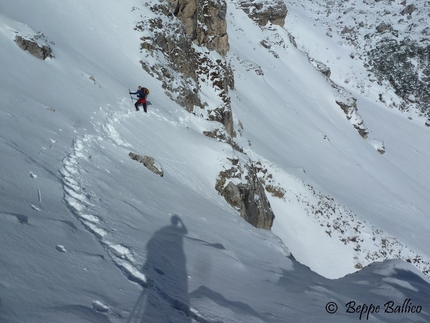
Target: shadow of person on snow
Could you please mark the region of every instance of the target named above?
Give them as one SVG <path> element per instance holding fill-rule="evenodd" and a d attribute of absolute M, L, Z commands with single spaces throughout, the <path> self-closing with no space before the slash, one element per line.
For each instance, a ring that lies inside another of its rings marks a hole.
<path fill-rule="evenodd" d="M 188 232 L 186 227 L 178 215 L 171 216 L 171 224 L 160 229 L 154 234 L 147 244 L 147 254 L 146 261 L 142 268 L 142 271 L 146 277 L 148 286 L 144 288 L 130 315 L 127 323 L 132 323 L 171 322 L 173 318 L 175 322 L 187 323 L 191 322 L 188 288 L 188 279 L 186 267 L 186 260 L 183 248 L 183 238 Z"/>

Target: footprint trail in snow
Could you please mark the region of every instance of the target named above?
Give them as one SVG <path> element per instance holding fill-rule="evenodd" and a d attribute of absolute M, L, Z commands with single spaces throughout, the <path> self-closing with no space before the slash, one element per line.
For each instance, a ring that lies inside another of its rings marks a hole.
<path fill-rule="evenodd" d="M 76 138 L 72 147 L 72 151 L 63 161 L 63 166 L 61 173 L 63 177 L 64 201 L 71 212 L 76 216 L 86 229 L 94 235 L 101 243 L 115 264 L 130 281 L 137 283 L 143 287 L 147 286 L 145 275 L 141 273 L 130 249 L 120 244 L 115 243 L 110 240 L 110 233 L 116 231 L 109 228 L 100 215 L 94 214 L 89 210 L 95 205 L 90 201 L 98 198 L 86 192 L 86 179 L 88 173 L 83 166 L 91 157 L 91 153 L 94 147 L 100 146 L 104 138 L 96 135 L 84 135 Z M 129 145 L 121 140 L 115 128 L 115 123 L 131 115 L 130 113 L 124 113 L 114 112 L 108 115 L 106 122 L 94 126 L 98 132 L 101 132 L 115 144 L 127 147 Z"/>
<path fill-rule="evenodd" d="M 85 228 L 95 236 L 102 245 L 115 265 L 119 268 L 129 281 L 139 284 L 145 289 L 155 291 L 162 301 L 175 310 L 180 312 L 187 317 L 201 323 L 209 323 L 194 309 L 177 299 L 170 296 L 153 280 L 148 280 L 139 268 L 143 265 L 135 260 L 132 250 L 124 245 L 112 242 L 116 229 L 110 228 L 102 216 L 90 210 L 98 208 L 92 201 L 103 201 L 92 193 L 87 191 L 91 175 L 85 168 L 85 164 L 90 162 L 92 153 L 96 148 L 103 147 L 108 140 L 116 146 L 129 147 L 131 146 L 122 140 L 116 129 L 117 123 L 131 116 L 135 117 L 135 113 L 129 111 L 124 113 L 118 112 L 110 112 L 104 122 L 93 124 L 95 129 L 99 135 L 87 135 L 78 136 L 74 141 L 71 152 L 63 161 L 63 167 L 61 171 L 63 178 L 64 200 L 68 208 L 79 220 Z M 151 116 L 175 126 L 184 126 L 184 123 L 169 120 L 156 111 L 152 111 Z M 109 307 L 93 302 L 93 308 L 98 311 L 107 311 Z M 64 254 L 68 250 L 59 244 L 56 249 Z M 126 106 L 124 99 L 120 106 Z"/>

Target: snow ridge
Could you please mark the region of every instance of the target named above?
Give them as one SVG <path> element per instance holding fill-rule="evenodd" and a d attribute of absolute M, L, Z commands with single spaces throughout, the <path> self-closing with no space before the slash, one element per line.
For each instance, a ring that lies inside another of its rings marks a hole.
<path fill-rule="evenodd" d="M 85 177 L 88 172 L 82 167 L 85 161 L 88 161 L 91 157 L 92 147 L 101 145 L 103 137 L 94 135 L 83 135 L 76 138 L 72 147 L 72 151 L 63 161 L 63 167 L 61 171 L 63 183 L 64 195 L 64 201 L 71 212 L 79 219 L 83 226 L 95 236 L 103 246 L 115 264 L 129 280 L 146 288 L 147 284 L 145 275 L 139 271 L 138 266 L 131 250 L 125 246 L 111 242 L 109 239 L 109 234 L 111 230 L 104 222 L 100 215 L 93 214 L 87 210 L 94 205 L 90 200 L 95 198 L 89 194 L 85 188 Z M 105 122 L 101 124 L 99 131 L 105 132 L 105 137 L 109 138 L 117 144 L 126 146 L 129 145 L 120 139 L 115 129 L 114 124 L 120 118 L 125 118 L 129 115 L 116 112 L 109 116 Z"/>

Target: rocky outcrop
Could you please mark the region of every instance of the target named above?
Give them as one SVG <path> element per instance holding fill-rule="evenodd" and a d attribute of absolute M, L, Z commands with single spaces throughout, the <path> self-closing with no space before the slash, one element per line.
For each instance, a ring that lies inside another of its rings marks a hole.
<path fill-rule="evenodd" d="M 141 61 L 143 69 L 162 82 L 166 95 L 192 113 L 205 116 L 210 120 L 222 123 L 230 136 L 234 136 L 233 119 L 229 95 L 229 90 L 234 87 L 234 75 L 231 67 L 224 58 L 213 58 L 206 49 L 216 50 L 223 55 L 228 51 L 228 46 L 225 17 L 226 13 L 226 4 L 222 1 L 208 1 L 198 2 L 194 0 L 184 1 L 171 1 L 167 4 L 156 4 L 151 7 L 152 11 L 160 16 L 137 23 L 135 30 L 143 32 L 141 50 L 147 52 L 162 64 L 151 64 L 144 60 Z M 200 95 L 201 83 L 213 89 L 219 97 L 219 103 L 209 105 L 201 100 Z M 193 43 L 203 47 L 194 47 Z M 196 107 L 207 111 L 201 112 Z"/>
<path fill-rule="evenodd" d="M 385 146 L 383 142 L 382 142 L 380 146 L 375 149 L 381 154 L 384 154 L 385 152 Z"/>
<path fill-rule="evenodd" d="M 162 177 L 164 176 L 164 173 L 162 169 L 159 165 L 156 165 L 154 158 L 149 156 L 142 156 L 135 153 L 130 152 L 129 154 L 130 158 L 137 161 L 141 163 L 147 168 L 154 173 Z"/>
<path fill-rule="evenodd" d="M 358 113 L 357 107 L 356 100 L 352 95 L 345 95 L 345 91 L 340 91 L 338 96 L 335 101 L 337 105 L 339 105 L 344 112 L 347 118 L 351 123 L 355 129 L 356 129 L 363 139 L 367 139 L 369 132 L 367 128 L 365 127 L 364 122 L 362 118 Z"/>
<path fill-rule="evenodd" d="M 318 71 L 324 75 L 334 91 L 335 98 L 335 102 L 344 112 L 347 118 L 362 137 L 363 139 L 367 139 L 369 132 L 365 125 L 363 120 L 358 111 L 356 100 L 352 95 L 352 94 L 342 87 L 333 82 L 330 78 L 331 73 L 330 68 L 321 62 L 314 59 L 308 56 L 309 60 Z"/>
<path fill-rule="evenodd" d="M 309 60 L 318 71 L 329 78 L 330 78 L 331 74 L 331 70 L 328 66 L 321 62 L 310 57 L 309 56 Z"/>
<path fill-rule="evenodd" d="M 17 35 L 14 40 L 17 45 L 22 49 L 29 52 L 31 54 L 39 59 L 44 60 L 48 58 L 52 58 L 53 56 L 52 51 L 49 45 L 39 45 L 36 38 L 34 38 L 28 39 L 21 36 Z"/>
<path fill-rule="evenodd" d="M 375 138 L 368 141 L 380 154 L 384 154 L 385 152 L 386 151 L 384 142 L 381 140 Z"/>
<path fill-rule="evenodd" d="M 196 35 L 195 42 L 200 46 L 204 46 L 211 50 L 215 50 L 224 56 L 226 55 L 229 50 L 229 43 L 227 31 L 227 21 L 226 23 L 227 6 L 225 0 L 212 0 L 203 2 L 197 16 L 198 23 L 196 31 Z"/>
<path fill-rule="evenodd" d="M 256 0 L 247 1 L 241 1 L 239 4 L 246 14 L 260 26 L 264 26 L 269 22 L 276 25 L 283 27 L 285 23 L 285 19 L 288 12 L 287 8 L 284 2 L 280 0 L 273 0 L 269 1 L 265 0 L 262 1 Z"/>
<path fill-rule="evenodd" d="M 271 229 L 275 216 L 265 193 L 265 190 L 257 175 L 257 169 L 251 164 L 240 165 L 239 159 L 231 159 L 232 167 L 220 173 L 216 183 L 216 189 L 225 199 L 231 206 L 238 210 L 242 218 L 252 225 L 258 228 Z"/>
<path fill-rule="evenodd" d="M 363 139 L 367 139 L 369 132 L 364 123 L 362 118 L 358 112 L 357 103 L 356 104 L 357 99 L 352 96 L 352 94 L 330 80 L 331 85 L 335 91 L 335 101 L 338 106 L 343 110 L 347 118 Z"/>
<path fill-rule="evenodd" d="M 216 50 L 222 55 L 226 55 L 229 49 L 229 44 L 228 40 L 226 16 L 227 10 L 227 6 L 225 0 L 206 0 L 202 1 L 194 0 L 167 0 L 173 10 L 173 14 L 181 20 L 184 25 L 185 30 L 190 39 L 200 46 L 204 46 L 211 50 Z"/>
<path fill-rule="evenodd" d="M 227 132 L 231 137 L 235 136 L 234 130 L 232 113 L 231 109 L 226 109 L 222 107 L 219 107 L 214 110 L 210 111 L 209 118 L 209 120 L 221 122 L 224 125 Z"/>
<path fill-rule="evenodd" d="M 222 142 L 224 142 L 228 144 L 235 150 L 242 153 L 244 152 L 242 147 L 239 146 L 227 132 L 217 128 L 218 129 L 203 131 L 203 134 L 208 137 L 214 138 Z"/>

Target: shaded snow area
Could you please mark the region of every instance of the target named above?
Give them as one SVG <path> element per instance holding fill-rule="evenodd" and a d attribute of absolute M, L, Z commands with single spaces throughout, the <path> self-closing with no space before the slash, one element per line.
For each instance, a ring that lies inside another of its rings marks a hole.
<path fill-rule="evenodd" d="M 327 36 L 328 15 L 320 13 L 311 1 L 286 2 L 288 13 L 284 27 L 273 25 L 259 26 L 245 14 L 239 1 L 227 1 L 227 25 L 230 49 L 226 57 L 234 73 L 234 88 L 229 92 L 237 143 L 243 151 L 234 150 L 229 143 L 203 135 L 203 131 L 214 129 L 214 121 L 208 121 L 204 112 L 191 114 L 166 95 L 162 81 L 145 73 L 139 60 L 155 59 L 141 52 L 136 22 L 155 16 L 149 7 L 157 2 L 98 0 L 89 1 L 3 0 L 0 7 L 0 323 L 94 322 L 103 323 L 226 322 L 430 322 L 429 183 L 430 133 L 420 116 L 403 113 L 380 102 L 372 82 L 367 83 L 362 60 L 350 58 L 352 47 L 334 32 Z M 270 231 L 253 227 L 214 189 L 218 175 L 231 166 L 230 160 L 252 160 L 276 218 Z M 148 113 L 135 111 L 129 92 L 139 85 L 149 87 Z M 217 90 L 203 83 L 200 96 L 210 103 L 219 99 Z M 130 153 L 148 157 L 161 174 L 129 157 Z M 29 52 L 31 48 L 53 54 L 41 57 Z M 18 46 L 16 38 L 29 40 L 33 45 Z M 319 71 L 323 65 L 331 69 L 330 78 Z M 353 106 L 348 112 L 343 111 L 345 102 Z M 367 136 L 358 130 L 366 126 Z"/>

